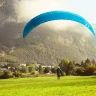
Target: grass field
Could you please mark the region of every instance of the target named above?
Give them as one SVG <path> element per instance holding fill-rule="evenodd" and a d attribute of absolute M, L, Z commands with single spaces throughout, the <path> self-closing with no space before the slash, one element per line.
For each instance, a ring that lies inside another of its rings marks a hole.
<path fill-rule="evenodd" d="M 94 77 L 80 76 L 82 77 L 78 76 L 64 76 L 66 77 L 61 77 L 60 81 L 59 79 L 58 81 L 56 77 L 42 77 L 30 78 L 26 78 L 12 79 L 8 79 L 2 80 L 1 78 L 0 83 L 0 96 L 96 96 L 96 78 Z"/>

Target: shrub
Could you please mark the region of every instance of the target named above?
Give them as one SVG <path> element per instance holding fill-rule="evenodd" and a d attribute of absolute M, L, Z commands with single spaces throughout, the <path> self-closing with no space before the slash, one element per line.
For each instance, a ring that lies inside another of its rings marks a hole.
<path fill-rule="evenodd" d="M 44 73 L 49 73 L 50 72 L 50 68 L 48 67 L 47 67 L 44 69 Z"/>
<path fill-rule="evenodd" d="M 13 76 L 11 71 L 7 70 L 5 70 L 2 75 L 1 78 L 4 79 L 12 78 Z"/>
<path fill-rule="evenodd" d="M 93 75 L 93 73 L 96 69 L 96 67 L 92 66 L 90 66 L 86 68 L 85 71 L 85 75 L 89 76 L 92 75 Z"/>
<path fill-rule="evenodd" d="M 94 74 L 92 73 L 96 70 L 96 66 L 90 65 L 86 67 L 84 67 L 78 68 L 76 71 L 77 75 L 85 76 L 89 76 Z"/>
<path fill-rule="evenodd" d="M 21 77 L 21 73 L 20 72 L 16 70 L 13 74 L 15 77 Z"/>
<path fill-rule="evenodd" d="M 27 77 L 27 75 L 23 73 L 22 72 L 20 77 L 23 78 Z"/>
<path fill-rule="evenodd" d="M 3 74 L 0 70 L 0 78 L 2 78 L 2 74 Z"/>
<path fill-rule="evenodd" d="M 62 71 L 61 76 L 66 76 L 66 74 L 67 73 L 63 72 Z"/>
<path fill-rule="evenodd" d="M 34 72 L 31 72 L 31 75 L 35 74 L 35 70 Z"/>
<path fill-rule="evenodd" d="M 77 68 L 76 73 L 78 74 L 76 75 L 84 76 L 85 74 L 84 75 L 85 69 L 83 68 Z"/>

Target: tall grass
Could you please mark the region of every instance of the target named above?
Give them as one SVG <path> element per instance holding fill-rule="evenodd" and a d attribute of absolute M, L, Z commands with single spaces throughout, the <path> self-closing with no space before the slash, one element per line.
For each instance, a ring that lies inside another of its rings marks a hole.
<path fill-rule="evenodd" d="M 12 79 L 10 79 L 0 80 L 0 96 L 96 96 L 96 78 L 84 76 L 85 77 L 76 76 L 72 77 L 74 76 L 64 76 L 66 77 L 61 77 L 60 81 L 59 79 L 58 81 L 56 77 L 44 77 L 28 78 Z"/>

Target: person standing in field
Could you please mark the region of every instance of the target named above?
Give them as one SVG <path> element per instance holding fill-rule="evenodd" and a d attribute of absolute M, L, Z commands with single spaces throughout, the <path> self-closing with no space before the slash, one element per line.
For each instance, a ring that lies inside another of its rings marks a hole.
<path fill-rule="evenodd" d="M 57 79 L 61 79 L 60 78 L 62 71 L 60 67 L 58 67 L 56 71 L 57 71 Z"/>

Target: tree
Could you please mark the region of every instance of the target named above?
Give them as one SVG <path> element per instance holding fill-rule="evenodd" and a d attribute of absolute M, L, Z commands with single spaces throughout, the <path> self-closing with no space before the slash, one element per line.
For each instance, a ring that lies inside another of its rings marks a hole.
<path fill-rule="evenodd" d="M 42 74 L 43 73 L 43 69 L 42 65 L 39 65 L 39 73 Z"/>
<path fill-rule="evenodd" d="M 85 61 L 84 66 L 82 66 L 86 68 L 91 65 L 91 61 L 87 58 Z"/>
<path fill-rule="evenodd" d="M 81 66 L 84 66 L 85 65 L 82 59 L 81 64 Z"/>
<path fill-rule="evenodd" d="M 91 64 L 91 61 L 87 58 L 85 61 L 85 66 L 87 64 Z"/>
<path fill-rule="evenodd" d="M 26 66 L 22 66 L 21 70 L 19 70 L 23 73 L 27 73 L 28 72 L 28 68 Z"/>
<path fill-rule="evenodd" d="M 74 69 L 75 67 L 75 66 L 71 61 L 67 59 L 63 59 L 59 65 L 61 68 L 66 74 L 66 75 L 70 75 Z"/>
<path fill-rule="evenodd" d="M 70 75 L 75 69 L 75 67 L 74 62 L 72 62 L 70 61 L 68 65 L 68 74 Z"/>
<path fill-rule="evenodd" d="M 34 64 L 30 64 L 28 68 L 29 72 L 33 74 L 35 73 L 35 65 Z"/>
<path fill-rule="evenodd" d="M 96 63 L 94 59 L 92 59 L 92 64 L 95 64 Z"/>

